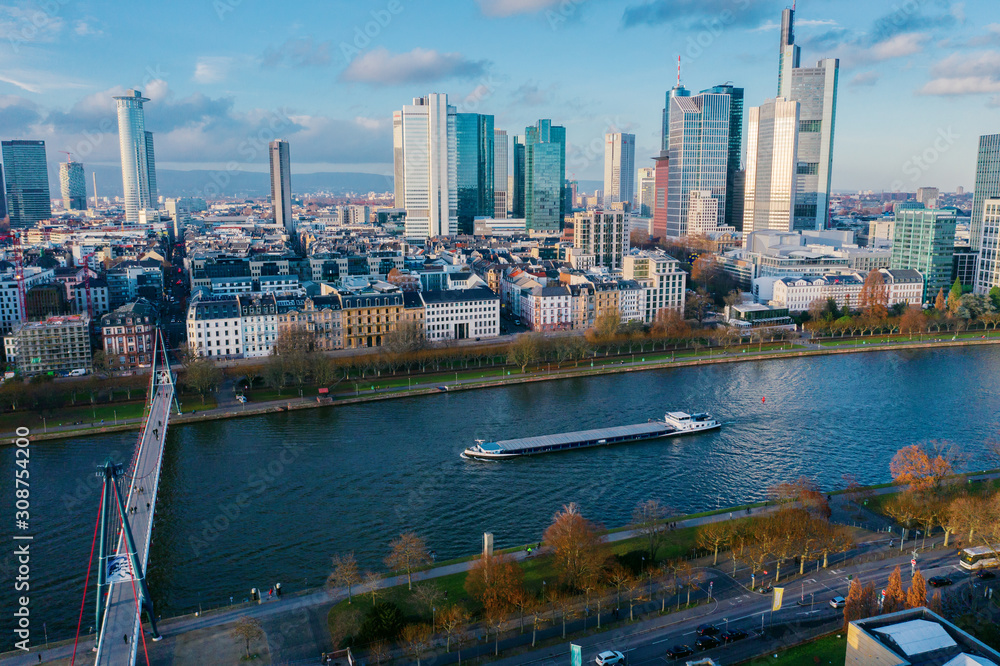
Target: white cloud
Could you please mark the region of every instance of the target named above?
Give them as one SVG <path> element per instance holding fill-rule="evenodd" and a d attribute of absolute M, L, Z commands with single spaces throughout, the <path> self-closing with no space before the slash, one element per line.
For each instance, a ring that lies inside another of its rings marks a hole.
<path fill-rule="evenodd" d="M 203 56 L 198 59 L 193 76 L 194 81 L 203 84 L 212 84 L 222 82 L 226 77 L 233 62 L 232 57 L 218 56 Z"/>
<path fill-rule="evenodd" d="M 15 51 L 22 44 L 45 42 L 52 42 L 59 36 L 65 26 L 63 19 L 56 14 L 40 9 L 0 5 L 0 38 L 8 42 Z"/>
<path fill-rule="evenodd" d="M 879 61 L 908 56 L 921 52 L 928 37 L 927 33 L 903 33 L 874 45 L 868 51 L 872 59 Z"/>
<path fill-rule="evenodd" d="M 105 35 L 104 31 L 100 28 L 91 20 L 77 20 L 74 25 L 74 32 L 79 36 L 92 36 L 99 37 Z"/>
<path fill-rule="evenodd" d="M 876 84 L 880 78 L 880 73 L 873 71 L 866 71 L 868 72 L 863 72 L 856 75 L 850 80 L 849 85 L 854 86 L 872 86 Z"/>
<path fill-rule="evenodd" d="M 520 14 L 533 13 L 554 7 L 565 1 L 573 2 L 581 0 L 477 0 L 481 10 L 486 16 L 495 17 L 506 17 Z"/>
<path fill-rule="evenodd" d="M 432 82 L 450 78 L 469 78 L 481 75 L 485 72 L 486 61 L 471 61 L 458 53 L 441 53 L 431 49 L 416 48 L 407 53 L 393 54 L 384 48 L 378 48 L 354 59 L 340 75 L 340 81 L 361 82 L 379 85 Z"/>
<path fill-rule="evenodd" d="M 1000 93 L 1000 52 L 990 50 L 972 54 L 954 54 L 937 63 L 931 70 L 931 74 L 934 78 L 926 84 L 919 92 L 928 95 L 956 95 Z"/>
<path fill-rule="evenodd" d="M 42 92 L 41 88 L 31 83 L 22 81 L 0 74 L 0 81 L 11 84 L 28 92 L 39 94 Z"/>

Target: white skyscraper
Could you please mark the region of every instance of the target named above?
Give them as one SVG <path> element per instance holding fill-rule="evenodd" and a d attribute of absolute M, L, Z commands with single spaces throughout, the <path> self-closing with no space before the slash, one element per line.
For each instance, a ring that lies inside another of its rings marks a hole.
<path fill-rule="evenodd" d="M 750 108 L 747 117 L 747 159 L 745 183 L 743 233 L 749 233 L 765 229 L 792 231 L 796 198 L 796 175 L 799 114 L 799 102 L 779 98 L 765 102 L 762 106 Z"/>
<path fill-rule="evenodd" d="M 506 219 L 508 214 L 508 161 L 509 157 L 508 136 L 505 130 L 494 129 L 494 215 L 494 219 Z"/>
<path fill-rule="evenodd" d="M 290 155 L 288 142 L 279 139 L 271 142 L 269 146 L 269 153 L 271 196 L 272 209 L 275 223 L 283 227 L 288 235 L 294 238 L 296 234 L 297 224 L 292 212 L 292 200 L 290 180 Z"/>
<path fill-rule="evenodd" d="M 139 210 L 157 207 L 155 187 L 155 166 L 152 162 L 153 150 L 151 132 L 145 132 L 143 103 L 150 100 L 143 97 L 140 91 L 128 90 L 125 95 L 116 98 L 121 160 L 126 220 L 135 223 L 139 222 Z"/>
<path fill-rule="evenodd" d="M 634 209 L 635 213 L 643 217 L 651 217 L 654 206 L 655 184 L 655 169 L 651 167 L 638 169 L 637 203 Z"/>
<path fill-rule="evenodd" d="M 626 133 L 607 133 L 605 137 L 604 192 L 604 206 L 610 208 L 611 204 L 627 202 L 634 205 L 635 199 L 635 164 L 634 160 L 635 146 L 635 135 Z"/>
<path fill-rule="evenodd" d="M 394 113 L 394 153 L 397 197 L 396 206 L 406 209 L 405 236 L 408 240 L 421 240 L 431 237 L 458 234 L 456 109 L 448 104 L 447 94 L 432 93 L 424 97 L 414 98 L 413 103 Z"/>

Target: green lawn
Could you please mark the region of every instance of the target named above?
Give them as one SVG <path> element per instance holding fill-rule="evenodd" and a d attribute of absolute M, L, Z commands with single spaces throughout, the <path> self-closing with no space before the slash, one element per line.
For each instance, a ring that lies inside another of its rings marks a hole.
<path fill-rule="evenodd" d="M 757 658 L 741 663 L 745 666 L 801 666 L 809 664 L 821 664 L 825 665 L 834 664 L 838 666 L 843 665 L 846 659 L 846 651 L 847 643 L 845 633 L 832 634 L 792 648 L 787 650 L 777 652 L 777 659 L 773 653 L 766 656 Z"/>
<path fill-rule="evenodd" d="M 145 406 L 143 402 L 126 402 L 107 405 L 81 405 L 42 411 L 23 411 L 11 412 L 0 415 L 0 432 L 12 431 L 18 427 L 24 426 L 36 431 L 43 431 L 45 428 L 71 424 L 82 420 L 82 427 L 105 421 L 105 425 L 114 425 L 116 417 L 119 420 L 138 418 L 143 416 Z"/>

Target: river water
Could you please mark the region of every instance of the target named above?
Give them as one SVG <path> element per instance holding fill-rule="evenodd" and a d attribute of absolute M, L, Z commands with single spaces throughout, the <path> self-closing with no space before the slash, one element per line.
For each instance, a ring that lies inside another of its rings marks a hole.
<path fill-rule="evenodd" d="M 983 468 L 981 441 L 997 435 L 1000 406 L 1000 347 L 855 354 L 672 369 L 557 381 L 178 426 L 169 432 L 148 573 L 158 613 L 167 616 L 244 599 L 252 586 L 267 588 L 279 581 L 289 591 L 323 583 L 333 554 L 354 551 L 363 566 L 381 569 L 389 541 L 404 530 L 419 532 L 440 560 L 478 551 L 483 531 L 493 531 L 498 548 L 537 540 L 559 506 L 576 501 L 587 516 L 610 527 L 624 525 L 636 503 L 652 497 L 685 513 L 763 499 L 768 485 L 806 475 L 828 488 L 841 487 L 841 474 L 850 473 L 867 483 L 887 482 L 890 457 L 902 446 L 937 439 L 951 440 L 967 450 L 973 470 Z M 99 497 L 94 468 L 110 455 L 126 460 L 136 434 L 129 433 L 34 444 L 31 451 L 33 533 L 31 569 L 33 628 L 45 623 L 50 639 L 69 637 L 75 629 Z M 668 410 L 709 411 L 726 424 L 721 430 L 694 436 L 490 463 L 462 460 L 458 454 L 475 439 L 508 438 L 643 422 Z M 11 524 L 13 447 L 1 448 L 3 525 Z M 0 562 L 4 580 L 0 607 L 14 607 L 10 546 Z M 1 649 L 11 649 L 11 618 L 3 613 Z M 92 623 L 92 591 L 84 615 L 84 632 Z"/>

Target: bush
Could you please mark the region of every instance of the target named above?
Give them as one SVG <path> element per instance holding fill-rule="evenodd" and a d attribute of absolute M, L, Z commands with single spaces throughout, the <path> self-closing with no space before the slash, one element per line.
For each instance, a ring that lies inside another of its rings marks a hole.
<path fill-rule="evenodd" d="M 400 634 L 405 623 L 404 613 L 395 603 L 382 601 L 377 603 L 367 611 L 357 634 L 351 642 L 360 645 L 367 645 L 379 640 L 394 641 Z"/>

